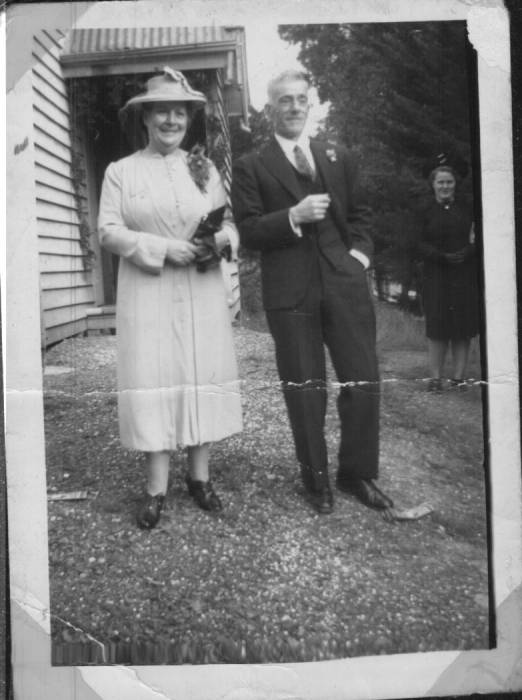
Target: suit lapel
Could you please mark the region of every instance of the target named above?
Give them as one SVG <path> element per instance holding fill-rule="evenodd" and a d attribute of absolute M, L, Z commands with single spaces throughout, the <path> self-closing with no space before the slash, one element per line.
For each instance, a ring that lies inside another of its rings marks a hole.
<path fill-rule="evenodd" d="M 297 202 L 302 198 L 302 194 L 300 186 L 293 168 L 276 140 L 272 139 L 270 143 L 261 151 L 260 158 L 264 166 L 280 183 L 293 197 Z"/>
<path fill-rule="evenodd" d="M 344 176 L 340 169 L 340 163 L 336 160 L 330 161 L 326 155 L 326 149 L 322 143 L 311 140 L 310 146 L 316 166 L 321 176 L 327 191 L 331 197 L 330 213 L 337 225 L 344 231 L 345 225 L 342 214 L 341 199 L 342 194 L 338 189 L 344 184 Z M 331 149 L 334 153 L 336 149 Z"/>
<path fill-rule="evenodd" d="M 326 149 L 323 144 L 316 141 L 310 140 L 310 147 L 317 167 L 322 177 L 322 179 L 330 194 L 336 191 L 342 179 L 337 160 L 330 161 L 326 155 Z M 327 149 L 333 152 L 335 152 L 335 149 Z"/>

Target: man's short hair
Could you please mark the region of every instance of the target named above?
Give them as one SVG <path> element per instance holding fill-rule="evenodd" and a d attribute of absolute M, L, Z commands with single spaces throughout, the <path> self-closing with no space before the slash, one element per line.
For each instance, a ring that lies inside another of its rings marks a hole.
<path fill-rule="evenodd" d="M 286 70 L 276 76 L 270 80 L 267 86 L 267 95 L 270 102 L 272 99 L 275 88 L 279 83 L 290 81 L 305 81 L 310 87 L 310 77 L 306 72 L 295 69 L 289 69 L 291 70 Z"/>

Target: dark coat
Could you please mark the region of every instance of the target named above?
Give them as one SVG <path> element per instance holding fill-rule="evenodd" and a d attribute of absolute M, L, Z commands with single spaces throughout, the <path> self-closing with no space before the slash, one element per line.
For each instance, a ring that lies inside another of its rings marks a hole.
<path fill-rule="evenodd" d="M 423 262 L 423 301 L 426 320 L 426 333 L 429 338 L 439 340 L 455 340 L 471 338 L 479 332 L 478 279 L 476 248 L 470 241 L 470 233 L 472 222 L 472 215 L 455 203 L 446 207 L 434 201 L 424 212 L 419 252 Z M 450 264 L 444 254 L 464 251 L 466 260 L 456 265 Z"/>
<path fill-rule="evenodd" d="M 266 310 L 294 307 L 303 298 L 309 283 L 315 244 L 313 236 L 306 234 L 306 224 L 303 228 L 304 235 L 301 239 L 293 232 L 289 220 L 289 209 L 302 199 L 303 195 L 294 170 L 277 142 L 274 138 L 259 154 L 252 153 L 238 159 L 234 164 L 232 186 L 232 205 L 242 244 L 245 248 L 261 251 L 261 265 L 264 306 Z M 326 190 L 331 196 L 330 214 L 340 235 L 331 243 L 340 250 L 329 252 L 341 255 L 353 247 L 370 257 L 373 250 L 371 235 L 372 218 L 370 209 L 357 201 L 356 184 L 357 180 L 356 167 L 345 148 L 311 140 L 311 150 Z"/>

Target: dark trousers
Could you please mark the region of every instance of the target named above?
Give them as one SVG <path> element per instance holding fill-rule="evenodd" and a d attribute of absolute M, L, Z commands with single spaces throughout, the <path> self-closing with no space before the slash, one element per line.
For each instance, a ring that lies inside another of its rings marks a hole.
<path fill-rule="evenodd" d="M 370 479 L 378 476 L 379 428 L 379 383 L 375 344 L 375 314 L 362 265 L 344 250 L 341 264 L 335 268 L 317 251 L 311 283 L 304 299 L 296 308 L 267 311 L 267 321 L 276 346 L 276 359 L 294 439 L 297 457 L 305 486 L 311 490 L 319 490 L 328 483 L 328 461 L 324 429 L 327 398 L 325 360 L 325 344 L 328 348 L 338 380 L 342 385 L 337 401 L 341 430 L 337 478 L 341 481 L 359 478 Z"/>

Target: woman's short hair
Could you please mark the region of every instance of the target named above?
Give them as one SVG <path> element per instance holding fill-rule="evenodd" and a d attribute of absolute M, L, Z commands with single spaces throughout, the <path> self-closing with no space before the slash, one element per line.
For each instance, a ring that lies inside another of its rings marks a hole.
<path fill-rule="evenodd" d="M 273 78 L 268 82 L 267 89 L 268 100 L 271 101 L 275 90 L 275 87 L 281 83 L 293 81 L 303 81 L 310 85 L 310 77 L 306 72 L 295 69 L 290 69 L 284 71 Z"/>
<path fill-rule="evenodd" d="M 433 169 L 430 173 L 428 178 L 430 185 L 433 185 L 436 175 L 441 172 L 446 172 L 450 173 L 453 177 L 455 181 L 457 180 L 456 173 L 452 166 L 444 165 L 440 165 Z"/>

